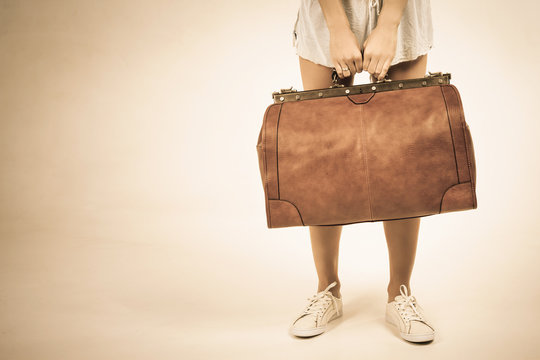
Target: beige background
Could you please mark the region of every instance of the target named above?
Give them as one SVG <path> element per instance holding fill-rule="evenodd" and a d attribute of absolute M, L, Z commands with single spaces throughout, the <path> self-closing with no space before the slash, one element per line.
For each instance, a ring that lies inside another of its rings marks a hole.
<path fill-rule="evenodd" d="M 423 218 L 411 287 L 438 330 L 434 343 L 416 346 L 402 340 L 384 324 L 388 267 L 386 245 L 381 222 L 344 226 L 339 264 L 345 315 L 326 334 L 305 341 L 288 336 L 286 328 L 317 288 L 307 228 L 267 229 L 255 146 L 265 108 L 271 104 L 271 91 L 286 87 L 303 88 L 291 35 L 298 1 L 136 1 L 0 0 L 0 359 L 267 359 L 284 358 L 447 359 L 530 359 L 539 358 L 539 228 L 538 85 L 538 3 L 534 1 L 432 1 L 435 45 L 429 55 L 428 70 L 452 72 L 452 82 L 460 91 L 474 141 L 478 174 L 478 209 Z M 363 73 L 355 83 L 368 81 Z"/>

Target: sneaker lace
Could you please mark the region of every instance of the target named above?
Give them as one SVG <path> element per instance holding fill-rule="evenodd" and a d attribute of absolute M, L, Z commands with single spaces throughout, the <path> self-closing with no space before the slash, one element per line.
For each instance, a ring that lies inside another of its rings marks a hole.
<path fill-rule="evenodd" d="M 398 298 L 397 303 L 399 311 L 403 318 L 407 321 L 414 320 L 425 321 L 424 317 L 417 308 L 417 302 L 415 297 L 411 295 L 408 295 L 407 287 L 403 283 L 400 287 L 401 298 Z"/>
<path fill-rule="evenodd" d="M 336 315 L 340 315 L 338 305 L 336 299 L 332 295 L 329 290 L 333 287 L 337 285 L 336 280 L 329 285 L 322 291 L 306 299 L 310 301 L 301 315 L 308 314 L 314 314 L 317 318 L 317 322 L 322 317 L 324 313 L 327 309 L 330 304 L 333 303 L 338 314 Z"/>

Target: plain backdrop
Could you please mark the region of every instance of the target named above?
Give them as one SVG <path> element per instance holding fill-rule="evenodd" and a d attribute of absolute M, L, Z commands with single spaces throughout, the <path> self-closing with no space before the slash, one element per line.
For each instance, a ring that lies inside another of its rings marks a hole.
<path fill-rule="evenodd" d="M 411 288 L 438 331 L 434 341 L 426 345 L 409 344 L 384 324 L 389 259 L 381 222 L 356 224 L 343 227 L 339 264 L 345 315 L 324 334 L 308 340 L 289 337 L 287 328 L 317 287 L 307 227 L 268 229 L 255 145 L 266 107 L 272 103 L 271 92 L 292 86 L 302 90 L 297 54 L 292 46 L 292 32 L 299 1 L 47 0 L 0 0 L 0 359 L 269 359 L 282 358 L 339 359 L 457 359 L 536 359 L 540 357 L 539 262 L 538 185 L 540 181 L 538 91 L 539 26 L 537 21 L 540 5 L 535 1 L 431 1 L 435 44 L 428 56 L 428 71 L 451 72 L 451 82 L 459 89 L 475 146 L 478 209 L 422 218 Z M 360 73 L 354 83 L 367 82 L 368 77 Z"/>

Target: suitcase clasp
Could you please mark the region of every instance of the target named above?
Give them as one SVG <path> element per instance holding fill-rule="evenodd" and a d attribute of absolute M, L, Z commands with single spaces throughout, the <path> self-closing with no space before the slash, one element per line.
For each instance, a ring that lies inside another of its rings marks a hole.
<path fill-rule="evenodd" d="M 277 95 L 290 93 L 297 92 L 297 90 L 293 88 L 293 86 L 289 87 L 291 88 L 281 89 L 279 90 L 281 91 L 275 91 L 271 94 L 273 95 Z"/>
<path fill-rule="evenodd" d="M 429 74 L 424 76 L 425 78 L 442 77 L 448 77 L 448 79 L 451 79 L 451 75 L 450 73 L 434 72 L 430 72 L 429 70 Z"/>

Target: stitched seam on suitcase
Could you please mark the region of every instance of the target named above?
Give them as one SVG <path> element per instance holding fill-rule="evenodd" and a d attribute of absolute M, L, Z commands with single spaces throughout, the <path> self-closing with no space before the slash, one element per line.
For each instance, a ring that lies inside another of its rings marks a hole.
<path fill-rule="evenodd" d="M 456 153 L 456 149 L 453 135 L 452 126 L 450 118 L 450 114 L 447 103 L 445 94 L 444 93 L 443 86 L 440 86 L 441 93 L 445 104 L 446 111 L 448 122 L 451 137 L 454 156 L 455 161 L 456 171 L 458 183 L 460 183 L 460 182 L 457 157 Z"/>
<path fill-rule="evenodd" d="M 475 201 L 474 200 L 474 188 L 472 183 L 473 179 L 471 169 L 471 161 L 469 155 L 469 151 L 466 138 L 464 126 L 465 125 L 465 121 L 463 117 L 462 109 L 463 109 L 460 99 L 459 95 L 455 88 L 453 86 L 451 87 L 454 92 L 459 105 L 460 105 L 460 109 L 459 113 L 461 122 L 461 127 L 464 140 L 464 142 L 466 154 L 467 163 L 469 172 L 471 187 L 471 194 L 472 204 L 474 205 Z"/>
<path fill-rule="evenodd" d="M 367 152 L 365 144 L 366 140 L 364 125 L 364 109 L 362 105 L 361 104 L 360 113 L 361 138 L 362 142 L 363 153 L 362 155 L 364 159 L 365 168 L 366 174 L 366 180 L 368 196 L 368 200 L 371 220 L 373 220 L 373 217 L 372 204 L 370 187 L 369 176 L 369 172 L 367 158 Z"/>
<path fill-rule="evenodd" d="M 277 198 L 280 199 L 279 174 L 279 168 L 278 159 L 279 161 L 278 154 L 278 147 L 279 149 L 278 143 L 278 139 L 279 123 L 281 115 L 281 112 L 283 105 L 281 102 L 276 126 L 276 173 L 277 193 Z"/>
<path fill-rule="evenodd" d="M 454 138 L 457 147 L 456 150 L 456 157 L 458 161 L 459 181 L 460 183 L 464 183 L 470 181 L 470 173 L 468 164 L 466 144 L 463 129 L 463 110 L 459 98 L 459 94 L 457 94 L 453 85 L 445 85 L 445 91 L 447 97 L 449 114 L 453 127 L 455 137 Z M 469 179 L 466 177 L 469 176 Z"/>
<path fill-rule="evenodd" d="M 263 151 L 264 156 L 265 174 L 266 201 L 268 220 L 270 227 L 272 227 L 271 218 L 271 214 L 270 207 L 268 199 L 268 175 L 267 164 L 266 153 L 267 147 L 266 143 L 267 141 L 266 132 L 268 113 L 270 111 L 270 107 L 269 106 L 265 115 L 264 124 L 264 135 L 263 133 L 264 141 L 264 153 Z"/>

